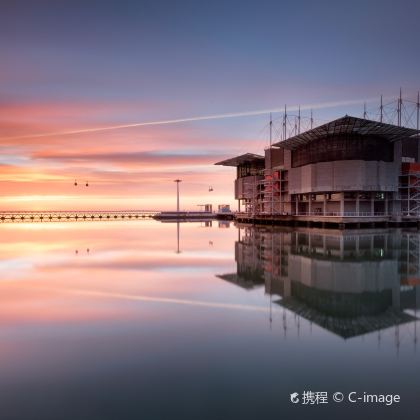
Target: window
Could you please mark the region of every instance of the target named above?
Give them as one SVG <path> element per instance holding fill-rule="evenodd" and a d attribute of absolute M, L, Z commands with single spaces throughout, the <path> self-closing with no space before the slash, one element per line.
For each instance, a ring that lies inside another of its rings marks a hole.
<path fill-rule="evenodd" d="M 292 167 L 298 167 L 313 163 L 344 160 L 356 160 L 393 162 L 393 144 L 384 138 L 372 136 L 364 136 L 353 134 L 338 135 L 321 138 L 292 151 Z"/>

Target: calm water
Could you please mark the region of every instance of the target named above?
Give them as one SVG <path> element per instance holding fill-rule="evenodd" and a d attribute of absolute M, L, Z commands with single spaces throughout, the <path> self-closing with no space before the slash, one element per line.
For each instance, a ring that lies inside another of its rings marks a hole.
<path fill-rule="evenodd" d="M 375 418 L 419 418 L 420 408 L 420 325 L 416 319 L 420 314 L 420 245 L 418 232 L 400 230 L 330 231 L 237 227 L 226 222 L 173 224 L 149 221 L 14 224 L 0 224 L 1 269 L 0 296 L 0 419 L 204 419 Z M 391 406 L 331 401 L 332 393 L 344 392 L 399 394 L 402 402 Z M 307 405 L 290 403 L 290 393 L 303 391 L 328 392 L 328 404 Z"/>

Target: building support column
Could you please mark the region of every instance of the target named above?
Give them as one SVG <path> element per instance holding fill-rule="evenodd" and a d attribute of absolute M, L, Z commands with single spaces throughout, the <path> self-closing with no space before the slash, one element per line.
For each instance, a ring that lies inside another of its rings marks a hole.
<path fill-rule="evenodd" d="M 401 307 L 401 290 L 399 280 L 398 282 L 394 282 L 394 284 L 392 288 L 392 307 L 397 310 L 399 310 Z"/>
<path fill-rule="evenodd" d="M 326 216 L 327 202 L 327 194 L 324 194 L 323 197 L 323 215 Z"/>
<path fill-rule="evenodd" d="M 310 216 L 312 212 L 312 195 L 310 192 L 308 195 L 308 212 Z"/>
<path fill-rule="evenodd" d="M 289 276 L 285 278 L 284 281 L 283 288 L 284 286 L 283 295 L 284 298 L 292 296 L 291 295 L 291 281 Z"/>
<path fill-rule="evenodd" d="M 371 195 L 370 199 L 371 197 L 371 215 L 374 216 L 374 207 L 375 199 L 374 201 L 375 195 L 375 193 L 371 192 L 370 196 Z"/>
<path fill-rule="evenodd" d="M 415 288 L 415 307 L 416 309 L 420 308 L 420 285 L 416 285 Z"/>
<path fill-rule="evenodd" d="M 343 216 L 344 216 L 344 193 L 343 191 L 340 195 L 340 215 Z"/>
<path fill-rule="evenodd" d="M 384 209 L 385 215 L 388 215 L 389 211 L 388 206 L 389 208 L 388 198 L 388 194 L 387 192 L 383 193 L 385 194 L 385 211 Z"/>
<path fill-rule="evenodd" d="M 360 196 L 359 192 L 356 192 L 356 207 L 355 212 L 356 210 L 356 215 L 359 216 L 360 214 Z"/>

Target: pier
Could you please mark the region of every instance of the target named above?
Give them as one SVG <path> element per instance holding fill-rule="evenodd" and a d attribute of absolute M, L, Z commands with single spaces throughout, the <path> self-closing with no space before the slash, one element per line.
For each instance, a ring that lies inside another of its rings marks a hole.
<path fill-rule="evenodd" d="M 32 222 L 83 221 L 99 221 L 112 220 L 135 219 L 151 219 L 161 212 L 153 210 L 142 210 L 100 211 L 96 210 L 90 211 L 79 211 L 73 210 L 71 211 L 4 211 L 0 212 L 0 222 L 4 223 L 9 222 Z"/>
<path fill-rule="evenodd" d="M 326 228 L 351 229 L 383 227 L 415 227 L 420 228 L 420 222 L 418 216 L 401 215 L 400 217 L 394 217 L 382 214 L 365 215 L 343 214 L 315 215 L 304 214 L 300 215 L 266 215 L 262 214 L 254 215 L 242 212 L 236 212 L 233 219 L 240 223 L 259 225 L 274 225 L 316 227 Z"/>

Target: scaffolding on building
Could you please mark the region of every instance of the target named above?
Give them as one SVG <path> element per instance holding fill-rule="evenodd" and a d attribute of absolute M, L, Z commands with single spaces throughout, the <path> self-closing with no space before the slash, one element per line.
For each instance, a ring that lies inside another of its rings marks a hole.
<path fill-rule="evenodd" d="M 401 202 L 401 215 L 409 217 L 420 217 L 420 170 L 407 169 L 409 170 L 404 171 L 400 174 L 399 181 L 399 198 Z"/>
<path fill-rule="evenodd" d="M 261 214 L 263 205 L 264 193 L 264 187 L 260 182 L 255 175 L 252 179 L 245 183 L 246 191 L 247 189 L 247 195 L 246 193 L 247 198 L 242 199 L 243 203 L 245 206 L 245 211 L 248 215 L 253 216 Z"/>
<path fill-rule="evenodd" d="M 289 203 L 287 196 L 288 190 L 288 172 L 289 171 L 275 168 L 273 169 L 266 169 L 263 171 L 264 179 L 259 182 L 260 188 L 264 193 L 262 203 L 262 214 L 269 215 L 282 215 L 286 214 L 286 203 Z"/>

